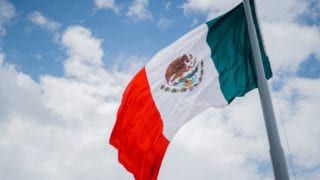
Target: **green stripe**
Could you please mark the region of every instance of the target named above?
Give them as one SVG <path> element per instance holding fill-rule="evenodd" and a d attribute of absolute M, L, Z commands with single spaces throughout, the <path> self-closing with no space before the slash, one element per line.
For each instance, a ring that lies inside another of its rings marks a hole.
<path fill-rule="evenodd" d="M 227 13 L 212 20 L 207 23 L 209 30 L 206 40 L 211 49 L 211 57 L 219 74 L 219 79 L 222 91 L 226 100 L 230 103 L 235 97 L 243 96 L 251 90 L 257 87 L 253 58 L 247 26 L 243 5 L 242 3 Z M 260 33 L 254 9 L 254 5 L 252 5 L 252 9 L 259 40 L 266 78 L 268 79 L 272 77 L 272 73 L 267 55 L 266 55 Z M 252 0 L 250 4 L 254 4 Z"/>

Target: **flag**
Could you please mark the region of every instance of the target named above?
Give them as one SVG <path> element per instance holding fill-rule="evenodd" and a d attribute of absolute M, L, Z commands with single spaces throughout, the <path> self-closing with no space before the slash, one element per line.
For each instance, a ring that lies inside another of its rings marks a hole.
<path fill-rule="evenodd" d="M 170 141 L 182 125 L 209 107 L 225 107 L 236 97 L 243 96 L 249 91 L 257 87 L 252 53 L 243 4 L 242 3 L 230 11 L 197 27 L 167 47 L 159 51 L 131 80 L 123 94 L 122 101 L 117 114 L 117 119 L 110 137 L 110 144 L 117 148 L 119 161 L 127 170 L 133 174 L 136 180 L 156 180 L 158 175 L 162 160 Z M 272 75 L 269 62 L 265 52 L 262 47 L 261 50 L 266 79 L 269 79 Z M 258 34 L 259 44 L 263 47 L 253 6 L 253 14 Z"/>

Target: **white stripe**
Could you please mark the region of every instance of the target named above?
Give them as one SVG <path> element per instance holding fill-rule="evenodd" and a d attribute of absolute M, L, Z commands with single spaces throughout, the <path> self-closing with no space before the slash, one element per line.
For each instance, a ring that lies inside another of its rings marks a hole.
<path fill-rule="evenodd" d="M 221 91 L 217 72 L 211 57 L 211 51 L 206 41 L 208 29 L 207 25 L 203 24 L 185 35 L 169 46 L 157 53 L 146 66 L 147 77 L 154 101 L 161 115 L 163 121 L 164 127 L 163 133 L 169 141 L 171 140 L 181 126 L 206 109 L 212 106 L 215 107 L 223 107 L 228 104 Z M 160 89 L 161 85 L 167 84 L 165 77 L 166 69 L 172 61 L 183 54 L 191 54 L 199 60 L 203 59 L 204 65 L 204 72 L 203 79 L 198 86 L 191 91 L 174 93 L 164 91 Z"/>

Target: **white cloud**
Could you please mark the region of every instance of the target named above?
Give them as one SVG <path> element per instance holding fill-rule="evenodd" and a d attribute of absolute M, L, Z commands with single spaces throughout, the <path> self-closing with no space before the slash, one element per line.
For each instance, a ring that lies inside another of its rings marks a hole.
<path fill-rule="evenodd" d="M 95 37 L 89 29 L 79 26 L 70 26 L 61 35 L 59 39 L 68 56 L 64 63 L 65 74 L 61 77 L 46 75 L 41 76 L 39 82 L 34 81 L 29 75 L 19 71 L 14 65 L 8 63 L 4 54 L 0 53 L 0 171 L 0 179 L 100 179 L 133 179 L 131 175 L 118 163 L 116 150 L 107 143 L 114 123 L 117 109 L 121 99 L 121 93 L 132 76 L 147 60 L 143 57 L 124 54 L 119 55 L 116 61 L 117 65 L 110 71 L 105 70 L 102 59 L 104 54 L 102 47 L 103 40 Z M 264 179 L 273 179 L 271 169 L 258 167 L 270 163 L 267 139 L 258 98 L 257 89 L 242 98 L 237 98 L 231 105 L 224 109 L 209 109 L 182 127 L 169 146 L 160 171 L 159 180 L 182 179 L 243 179 L 247 180 Z M 285 18 L 267 17 L 263 18 L 262 27 L 268 52 L 274 69 L 278 72 L 290 72 L 292 75 L 283 80 L 283 88 L 278 91 L 278 95 L 274 100 L 279 129 L 286 155 L 292 156 L 297 173 L 297 179 L 319 179 L 320 173 L 320 160 L 318 155 L 320 147 L 319 113 L 318 109 L 320 100 L 320 79 L 305 79 L 293 76 L 300 62 L 311 53 L 320 55 L 319 46 L 319 30 L 315 27 L 302 26 L 291 21 L 294 15 L 284 13 Z M 290 146 L 290 154 L 285 142 L 280 114 L 277 104 L 280 104 Z M 206 5 L 211 6 L 209 1 L 198 1 L 200 8 L 206 9 Z M 287 2 L 289 7 L 296 7 L 294 1 L 277 2 L 282 3 Z M 223 1 L 213 1 L 224 7 Z M 196 1 L 187 1 L 194 4 L 190 7 L 196 7 Z M 121 68 L 121 63 L 125 64 L 129 69 Z M 297 10 L 298 15 L 302 10 Z M 226 3 L 237 3 L 234 1 Z"/>
<path fill-rule="evenodd" d="M 42 28 L 52 31 L 55 31 L 59 29 L 61 25 L 61 24 L 58 23 L 50 19 L 49 19 L 41 14 L 41 12 L 37 11 L 35 11 L 30 14 L 29 13 L 29 18 L 32 23 L 41 27 Z"/>
<path fill-rule="evenodd" d="M 62 41 L 63 45 L 67 48 L 68 55 L 72 58 L 74 57 L 80 59 L 74 59 L 82 62 L 92 66 L 98 67 L 102 66 L 102 61 L 103 51 L 101 48 L 101 44 L 102 40 L 92 37 L 90 30 L 80 26 L 71 26 L 65 30 L 62 36 Z"/>
<path fill-rule="evenodd" d="M 38 123 L 60 123 L 59 119 L 56 118 L 54 113 L 50 113 L 47 109 L 43 107 L 44 103 L 41 97 L 41 89 L 36 82 L 33 81 L 31 77 L 23 73 L 16 70 L 15 66 L 10 64 L 6 64 L 4 60 L 4 55 L 0 55 L 0 73 L 0 78 L 1 82 L 0 89 L 0 99 L 2 103 L 0 110 L 1 117 L 0 124 L 1 121 L 5 122 L 11 119 L 18 119 L 25 118 L 34 121 Z M 53 121 L 54 118 L 57 121 Z"/>
<path fill-rule="evenodd" d="M 6 33 L 4 26 L 10 21 L 10 19 L 14 18 L 17 14 L 15 7 L 8 1 L 6 0 L 0 0 L 0 36 L 4 36 Z"/>
<path fill-rule="evenodd" d="M 320 79 L 310 79 L 293 77 L 289 79 L 285 83 L 284 87 L 279 93 L 279 97 L 282 103 L 281 105 L 285 107 L 284 118 L 288 132 L 289 142 L 291 146 L 291 150 L 294 156 L 293 159 L 295 164 L 303 169 L 312 169 L 320 166 L 320 158 L 317 154 L 319 153 L 320 145 L 319 139 L 320 135 L 320 131 L 319 127 L 320 123 L 318 119 L 320 113 L 318 109 L 320 100 L 319 92 L 320 88 Z"/>
<path fill-rule="evenodd" d="M 307 10 L 307 2 L 309 1 L 301 0 L 287 0 L 279 1 L 275 0 L 271 0 L 267 2 L 263 1 L 256 1 L 257 8 L 258 14 L 261 18 L 264 21 L 291 22 L 295 22 L 296 18 L 300 15 L 305 11 Z"/>
<path fill-rule="evenodd" d="M 136 55 L 130 55 L 126 53 L 120 53 L 116 59 L 115 58 L 115 63 L 113 66 L 112 71 L 113 73 L 118 72 L 124 72 L 127 74 L 135 74 L 147 63 L 149 59 L 148 58 Z M 127 79 L 128 82 L 131 79 Z"/>
<path fill-rule="evenodd" d="M 129 6 L 129 11 L 127 12 L 127 16 L 132 19 L 136 21 L 149 20 L 151 20 L 153 18 L 150 11 L 147 10 L 148 2 L 148 0 L 134 0 L 134 1 L 130 7 Z"/>
<path fill-rule="evenodd" d="M 182 7 L 185 15 L 188 15 L 194 12 L 198 12 L 203 13 L 208 15 L 208 19 L 215 17 L 231 9 L 231 7 L 233 7 L 237 5 L 240 1 L 238 0 L 227 1 L 221 0 L 203 0 L 199 1 L 195 0 L 188 0 L 187 2 L 183 3 Z"/>
<path fill-rule="evenodd" d="M 317 0 L 312 0 L 308 1 L 308 6 L 305 10 L 302 15 L 302 18 L 300 20 L 304 21 L 302 22 L 307 22 L 307 24 L 313 24 L 319 26 L 320 24 L 320 2 Z"/>
<path fill-rule="evenodd" d="M 173 26 L 173 20 L 162 17 L 161 17 L 157 24 L 157 28 L 161 30 L 162 31 L 164 31 Z"/>
<path fill-rule="evenodd" d="M 94 0 L 94 2 L 97 8 L 98 7 L 100 9 L 111 9 L 115 11 L 117 13 L 121 12 L 120 11 L 120 8 L 116 6 L 114 0 Z"/>
<path fill-rule="evenodd" d="M 94 1 L 95 5 L 99 8 L 113 8 L 114 4 L 114 0 L 96 0 Z"/>
<path fill-rule="evenodd" d="M 81 72 L 77 73 L 72 70 L 66 70 L 67 77 L 58 77 L 46 75 L 40 77 L 40 82 L 36 82 L 28 75 L 18 71 L 14 66 L 5 63 L 4 55 L 0 53 L 0 98 L 1 102 L 0 111 L 0 125 L 2 130 L 0 134 L 0 153 L 4 156 L 0 156 L 0 179 L 103 179 L 108 178 L 129 179 L 129 174 L 125 173 L 117 162 L 116 151 L 107 142 L 112 128 L 123 87 L 128 81 L 132 75 L 119 72 L 110 73 L 103 69 L 101 44 L 102 40 L 93 37 L 88 29 L 78 26 L 71 26 L 62 35 L 62 42 L 68 53 L 69 57 L 65 63 L 65 68 L 79 68 L 72 63 L 79 64 L 82 69 L 75 69 Z"/>
<path fill-rule="evenodd" d="M 62 37 L 62 41 L 63 45 L 67 48 L 67 52 L 69 56 L 68 60 L 65 63 L 65 67 L 66 75 L 78 78 L 79 79 L 93 78 L 99 71 L 103 65 L 102 58 L 103 54 L 103 50 L 101 48 L 101 40 L 96 38 L 92 37 L 91 32 L 87 29 L 80 26 L 71 26 L 65 31 Z"/>
<path fill-rule="evenodd" d="M 276 0 L 271 0 L 269 1 L 255 1 L 257 8 L 258 13 L 260 17 L 264 20 L 273 21 L 288 21 L 292 22 L 295 20 L 296 16 L 302 14 L 306 9 L 307 5 L 306 1 L 296 0 L 284 0 L 280 2 Z M 194 0 L 187 0 L 187 2 L 183 3 L 182 7 L 184 11 L 185 15 L 195 12 L 199 12 L 207 15 L 208 19 L 213 18 L 226 12 L 243 1 L 237 0 L 228 1 L 220 0 L 200 0 L 202 1 Z"/>
<path fill-rule="evenodd" d="M 300 64 L 303 61 L 311 54 L 320 54 L 320 32 L 318 28 L 314 27 L 302 26 L 294 23 L 288 22 L 265 22 L 267 23 L 262 22 L 262 31 L 264 39 L 267 52 L 271 62 L 272 66 L 274 72 L 279 72 L 294 73 L 297 71 Z"/>

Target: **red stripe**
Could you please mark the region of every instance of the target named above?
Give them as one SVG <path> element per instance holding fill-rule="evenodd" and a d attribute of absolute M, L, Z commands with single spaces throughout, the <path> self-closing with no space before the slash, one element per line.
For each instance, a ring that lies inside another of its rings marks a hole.
<path fill-rule="evenodd" d="M 156 180 L 158 175 L 162 160 L 169 142 L 162 133 L 163 125 L 161 117 L 153 100 L 146 75 L 145 68 L 142 68 L 132 80 L 124 92 L 122 102 L 118 110 L 117 119 L 109 143 L 118 149 L 119 160 L 128 171 L 132 172 L 136 180 Z"/>

